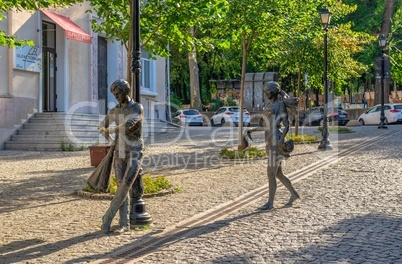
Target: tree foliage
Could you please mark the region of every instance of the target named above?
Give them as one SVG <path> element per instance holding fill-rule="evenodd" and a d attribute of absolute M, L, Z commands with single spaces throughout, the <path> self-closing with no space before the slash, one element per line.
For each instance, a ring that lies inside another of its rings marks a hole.
<path fill-rule="evenodd" d="M 178 1 L 172 0 L 161 1 L 157 0 L 150 0 L 141 6 L 141 46 L 148 51 L 148 53 L 165 57 L 169 55 L 168 44 L 176 46 L 181 50 L 190 51 L 194 44 L 201 50 L 208 49 L 208 39 L 198 39 L 193 37 L 189 29 L 193 27 L 198 28 L 199 25 L 204 25 L 214 19 L 219 18 L 219 11 L 224 7 L 225 1 L 221 0 Z M 100 19 L 93 20 L 93 27 L 94 31 L 104 33 L 108 39 L 120 41 L 121 44 L 127 47 L 129 38 L 131 21 L 130 1 L 124 0 L 94 0 L 90 2 L 93 9 L 88 11 L 96 14 Z"/>

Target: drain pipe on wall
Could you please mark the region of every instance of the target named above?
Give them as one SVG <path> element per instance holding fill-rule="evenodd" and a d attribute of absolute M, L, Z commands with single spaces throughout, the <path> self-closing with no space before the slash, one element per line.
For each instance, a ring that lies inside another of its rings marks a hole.
<path fill-rule="evenodd" d="M 38 35 L 37 36 L 37 41 L 40 52 L 42 55 L 43 50 L 42 41 L 42 19 L 41 12 L 39 11 L 37 11 L 37 26 L 38 30 L 37 31 Z M 38 98 L 38 108 L 37 112 L 43 112 L 43 99 L 42 95 L 43 91 L 43 72 L 40 72 L 39 75 L 39 86 L 38 93 L 39 91 Z M 42 57 L 43 59 L 43 54 Z"/>

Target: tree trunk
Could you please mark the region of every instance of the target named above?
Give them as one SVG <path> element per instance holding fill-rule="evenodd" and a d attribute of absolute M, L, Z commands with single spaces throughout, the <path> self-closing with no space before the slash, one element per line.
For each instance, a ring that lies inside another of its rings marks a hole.
<path fill-rule="evenodd" d="M 299 97 L 300 93 L 301 79 L 301 66 L 299 61 L 298 66 L 298 78 L 297 89 L 296 96 L 294 97 Z M 299 107 L 298 105 L 298 110 L 295 116 L 294 115 L 295 121 L 295 136 L 298 136 L 299 132 Z"/>
<path fill-rule="evenodd" d="M 391 30 L 391 20 L 394 14 L 395 8 L 395 1 L 393 0 L 386 0 L 385 3 L 385 8 L 383 16 L 381 30 L 380 34 L 385 34 L 383 35 L 387 36 L 390 34 Z"/>
<path fill-rule="evenodd" d="M 197 55 L 195 46 L 193 46 L 193 50 L 188 53 L 189 64 L 190 84 L 190 89 L 191 103 L 190 101 L 191 108 L 196 109 L 201 111 L 202 109 L 200 92 L 199 77 L 199 69 L 196 56 Z M 194 36 L 194 29 L 192 28 L 191 27 L 190 31 Z"/>
<path fill-rule="evenodd" d="M 240 113 L 239 117 L 238 134 L 238 150 L 242 149 L 243 126 L 243 114 L 244 96 L 245 76 L 246 72 L 247 56 L 248 51 L 247 46 L 247 36 L 245 32 L 243 34 L 243 45 L 241 75 L 240 94 L 239 103 Z"/>
<path fill-rule="evenodd" d="M 385 3 L 385 7 L 383 16 L 382 21 L 380 35 L 383 34 L 387 37 L 388 37 L 391 31 L 391 20 L 394 14 L 395 8 L 395 0 L 386 0 Z M 381 102 L 381 68 L 380 70 L 380 76 L 378 76 L 375 80 L 375 104 L 380 104 Z M 385 103 L 389 103 L 390 85 L 390 77 L 391 76 L 385 76 L 384 81 L 384 101 Z M 385 62 L 385 69 L 388 69 L 389 69 L 389 59 L 388 61 L 386 57 Z M 380 64 L 381 66 L 381 60 L 376 59 L 376 64 Z M 385 70 L 385 75 L 386 75 L 387 75 L 387 71 Z M 389 71 L 388 74 L 389 75 Z"/>

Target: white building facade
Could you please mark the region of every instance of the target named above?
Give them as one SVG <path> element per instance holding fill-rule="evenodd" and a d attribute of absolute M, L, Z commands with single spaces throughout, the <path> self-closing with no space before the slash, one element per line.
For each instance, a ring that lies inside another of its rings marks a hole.
<path fill-rule="evenodd" d="M 0 29 L 10 35 L 15 35 L 19 39 L 28 39 L 34 41 L 34 46 L 17 48 L 0 47 L 0 149 L 4 149 L 4 144 L 29 116 L 37 112 L 75 112 L 95 114 L 104 114 L 117 103 L 109 89 L 110 85 L 115 79 L 126 78 L 127 69 L 130 65 L 127 61 L 127 50 L 116 42 L 109 41 L 101 34 L 97 34 L 91 30 L 91 21 L 94 15 L 84 12 L 90 8 L 89 3 L 81 3 L 68 8 L 46 9 L 33 12 L 24 11 L 18 12 L 9 11 L 0 23 Z M 166 120 L 166 101 L 169 93 L 167 81 L 168 77 L 166 60 L 164 58 L 148 59 L 148 53 L 142 51 L 141 102 L 144 106 L 146 118 L 154 118 Z"/>

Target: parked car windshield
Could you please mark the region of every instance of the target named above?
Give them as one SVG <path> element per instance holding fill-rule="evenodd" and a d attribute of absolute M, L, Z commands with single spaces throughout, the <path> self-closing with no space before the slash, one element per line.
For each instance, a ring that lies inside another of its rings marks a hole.
<path fill-rule="evenodd" d="M 239 108 L 229 108 L 229 111 L 235 112 L 239 112 Z"/>
<path fill-rule="evenodd" d="M 230 107 L 228 110 L 232 112 L 239 112 L 240 110 L 240 108 L 236 107 Z M 242 111 L 246 112 L 248 110 L 246 108 L 242 108 L 245 109 Z"/>
<path fill-rule="evenodd" d="M 401 109 L 402 111 L 402 105 L 394 105 L 394 108 L 397 109 Z"/>
<path fill-rule="evenodd" d="M 196 110 L 185 110 L 182 112 L 186 115 L 199 115 L 199 112 Z"/>

